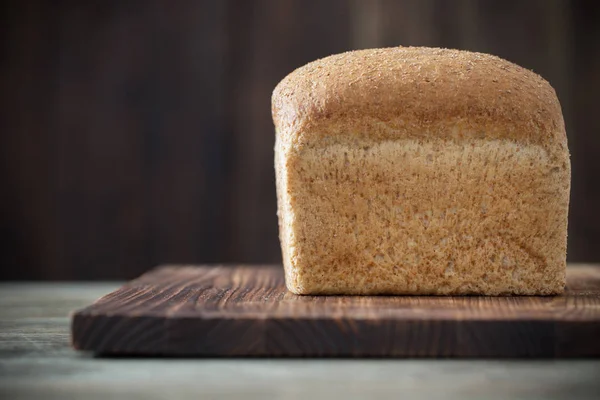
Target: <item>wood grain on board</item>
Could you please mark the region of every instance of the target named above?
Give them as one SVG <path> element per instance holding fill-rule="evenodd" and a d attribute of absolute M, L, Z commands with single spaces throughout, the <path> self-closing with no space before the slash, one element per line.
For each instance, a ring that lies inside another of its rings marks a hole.
<path fill-rule="evenodd" d="M 576 264 L 568 269 L 567 290 L 563 296 L 540 297 L 338 296 L 298 296 L 286 291 L 281 266 L 165 266 L 149 272 L 74 314 L 72 322 L 72 341 L 75 348 L 103 354 L 190 356 L 361 356 L 386 357 L 565 357 L 600 356 L 600 267 Z"/>

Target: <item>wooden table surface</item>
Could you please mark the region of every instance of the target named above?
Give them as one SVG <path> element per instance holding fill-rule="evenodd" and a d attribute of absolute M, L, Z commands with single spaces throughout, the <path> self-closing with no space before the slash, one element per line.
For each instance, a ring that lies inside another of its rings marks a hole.
<path fill-rule="evenodd" d="M 273 398 L 305 399 L 334 398 L 363 398 L 367 395 L 383 398 L 397 398 L 399 394 L 408 398 L 480 399 L 529 398 L 559 399 L 600 398 L 600 360 L 463 360 L 291 359 L 158 359 L 97 358 L 72 351 L 69 342 L 69 313 L 88 304 L 97 298 L 119 287 L 121 283 L 23 283 L 19 284 L 0 284 L 0 398 L 82 398 L 138 398 L 142 399 L 215 397 L 252 399 Z"/>

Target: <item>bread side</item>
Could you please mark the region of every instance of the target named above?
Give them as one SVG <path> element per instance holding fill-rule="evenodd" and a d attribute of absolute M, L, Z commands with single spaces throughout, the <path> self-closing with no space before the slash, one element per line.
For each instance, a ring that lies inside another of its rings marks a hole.
<path fill-rule="evenodd" d="M 408 294 L 550 294 L 562 292 L 565 281 L 566 223 L 568 199 L 568 167 L 554 165 L 545 151 L 537 146 L 524 146 L 509 142 L 481 140 L 460 143 L 436 139 L 428 141 L 399 140 L 360 147 L 340 145 L 308 150 L 299 158 L 291 161 L 289 189 L 293 199 L 295 219 L 291 229 L 294 245 L 288 248 L 294 274 L 289 274 L 289 288 L 296 293 L 335 293 L 358 294 L 383 293 Z"/>
<path fill-rule="evenodd" d="M 560 294 L 565 283 L 566 233 L 570 178 L 570 164 L 560 106 L 552 88 L 536 75 L 495 57 L 435 49 L 386 49 L 332 57 L 295 71 L 278 86 L 273 97 L 273 110 L 277 133 L 276 164 L 280 235 L 288 288 L 295 293 L 391 294 Z M 470 66 L 470 78 L 452 73 Z M 354 62 L 360 62 L 365 73 L 356 77 Z M 492 67 L 507 73 L 485 76 Z"/>

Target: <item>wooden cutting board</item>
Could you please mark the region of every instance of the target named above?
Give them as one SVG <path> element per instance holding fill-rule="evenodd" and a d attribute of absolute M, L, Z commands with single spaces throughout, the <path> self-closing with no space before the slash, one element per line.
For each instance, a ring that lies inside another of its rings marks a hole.
<path fill-rule="evenodd" d="M 569 266 L 566 295 L 554 297 L 430 297 L 388 296 L 366 297 L 332 296 L 299 296 L 286 292 L 282 268 L 273 266 L 165 266 L 149 272 L 72 315 L 72 342 L 75 348 L 103 354 L 195 356 L 364 356 L 387 357 L 563 357 L 600 356 L 600 267 L 588 265 Z"/>

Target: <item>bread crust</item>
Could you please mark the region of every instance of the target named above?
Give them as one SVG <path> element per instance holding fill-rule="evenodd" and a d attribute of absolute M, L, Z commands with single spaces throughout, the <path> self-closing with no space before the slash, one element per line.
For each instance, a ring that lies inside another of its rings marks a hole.
<path fill-rule="evenodd" d="M 555 145 L 564 150 L 567 145 L 561 108 L 555 92 L 548 82 L 533 72 L 493 55 L 448 49 L 417 47 L 396 47 L 354 51 L 330 56 L 310 63 L 293 71 L 278 84 L 272 95 L 272 116 L 282 140 L 292 145 L 311 144 L 329 134 L 359 132 L 380 140 L 408 137 L 415 133 L 436 137 L 449 134 L 446 128 L 449 123 L 459 124 L 465 134 L 490 138 L 505 138 L 555 149 Z M 384 122 L 389 129 L 377 126 L 377 122 Z"/>

